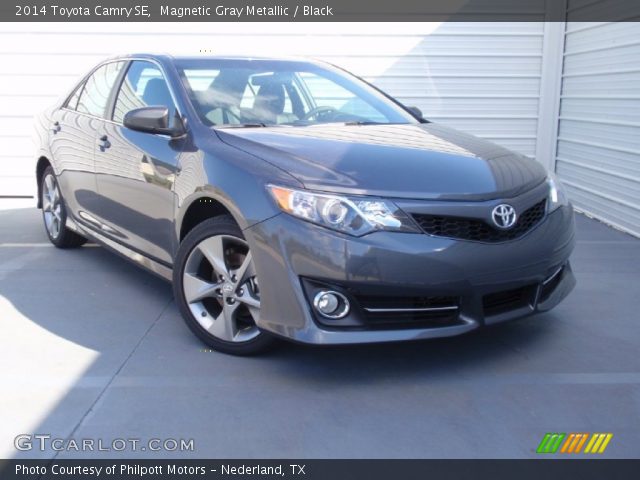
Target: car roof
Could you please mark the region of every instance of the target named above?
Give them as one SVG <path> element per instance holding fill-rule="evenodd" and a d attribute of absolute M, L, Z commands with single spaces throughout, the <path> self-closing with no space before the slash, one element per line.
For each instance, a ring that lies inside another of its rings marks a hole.
<path fill-rule="evenodd" d="M 248 60 L 271 61 L 276 61 L 303 62 L 315 64 L 322 64 L 323 62 L 317 60 L 304 57 L 281 57 L 259 56 L 237 55 L 172 55 L 164 53 L 146 53 L 135 53 L 119 55 L 110 58 L 109 60 L 123 60 L 135 58 L 138 59 L 147 59 L 162 60 L 171 62 L 176 60 L 185 61 L 210 60 Z"/>

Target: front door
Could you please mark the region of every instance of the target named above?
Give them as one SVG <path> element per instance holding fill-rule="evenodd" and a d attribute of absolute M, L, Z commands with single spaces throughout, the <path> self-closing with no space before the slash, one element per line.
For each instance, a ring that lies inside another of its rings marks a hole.
<path fill-rule="evenodd" d="M 171 119 L 175 112 L 175 107 L 169 88 L 160 68 L 153 62 L 132 60 L 116 94 L 111 117 L 104 122 L 97 135 L 98 146 L 95 157 L 97 184 L 102 203 L 100 217 L 105 224 L 108 234 L 140 253 L 166 264 L 171 265 L 174 245 L 174 179 L 179 170 L 179 163 L 183 140 L 173 139 L 169 136 L 137 132 L 123 126 L 124 115 L 130 110 L 147 106 L 164 106 L 169 108 Z"/>

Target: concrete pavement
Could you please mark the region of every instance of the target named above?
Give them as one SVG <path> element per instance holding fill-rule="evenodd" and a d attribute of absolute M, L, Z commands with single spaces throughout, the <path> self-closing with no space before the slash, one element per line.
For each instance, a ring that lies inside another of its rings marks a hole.
<path fill-rule="evenodd" d="M 0 398 L 0 458 L 224 457 L 229 458 L 428 458 L 432 457 L 511 458 L 534 457 L 536 447 L 546 432 L 612 432 L 614 436 L 604 456 L 640 458 L 640 241 L 578 215 L 578 244 L 572 260 L 578 286 L 566 301 L 550 313 L 491 328 L 462 337 L 414 343 L 320 348 L 286 344 L 264 357 L 238 358 L 207 351 L 183 324 L 172 299 L 170 285 L 97 246 L 64 251 L 49 246 L 33 201 L 0 202 Z M 139 439 L 144 446 L 149 439 L 193 439 L 194 451 L 154 452 L 128 449 L 124 452 L 16 451 L 13 438 L 22 433 L 44 433 L 64 439 L 100 439 L 108 446 L 115 439 Z"/>

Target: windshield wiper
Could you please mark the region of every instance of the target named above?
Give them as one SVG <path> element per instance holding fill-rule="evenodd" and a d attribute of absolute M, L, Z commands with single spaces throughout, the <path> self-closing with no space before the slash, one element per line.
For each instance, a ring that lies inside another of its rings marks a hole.
<path fill-rule="evenodd" d="M 257 128 L 266 127 L 268 126 L 264 123 L 259 122 L 257 123 L 252 123 L 232 124 L 228 124 L 218 125 L 217 128 Z"/>
<path fill-rule="evenodd" d="M 344 122 L 344 125 L 349 126 L 372 125 L 383 125 L 388 123 L 377 122 L 373 121 L 350 121 L 348 122 Z"/>

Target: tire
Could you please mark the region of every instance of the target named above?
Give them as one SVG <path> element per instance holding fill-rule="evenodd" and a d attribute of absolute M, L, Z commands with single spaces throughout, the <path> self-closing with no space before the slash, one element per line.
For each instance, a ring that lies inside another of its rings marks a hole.
<path fill-rule="evenodd" d="M 189 232 L 179 247 L 173 271 L 173 291 L 181 314 L 190 330 L 207 345 L 217 351 L 234 355 L 254 355 L 265 351 L 274 345 L 275 338 L 257 327 L 254 320 L 259 317 L 259 286 L 249 248 L 240 229 L 231 216 L 225 215 L 203 221 Z"/>
<path fill-rule="evenodd" d="M 52 244 L 61 249 L 81 247 L 88 240 L 66 227 L 67 211 L 55 174 L 51 166 L 48 166 L 43 173 L 40 191 L 42 206 L 43 221 L 47 235 Z"/>

